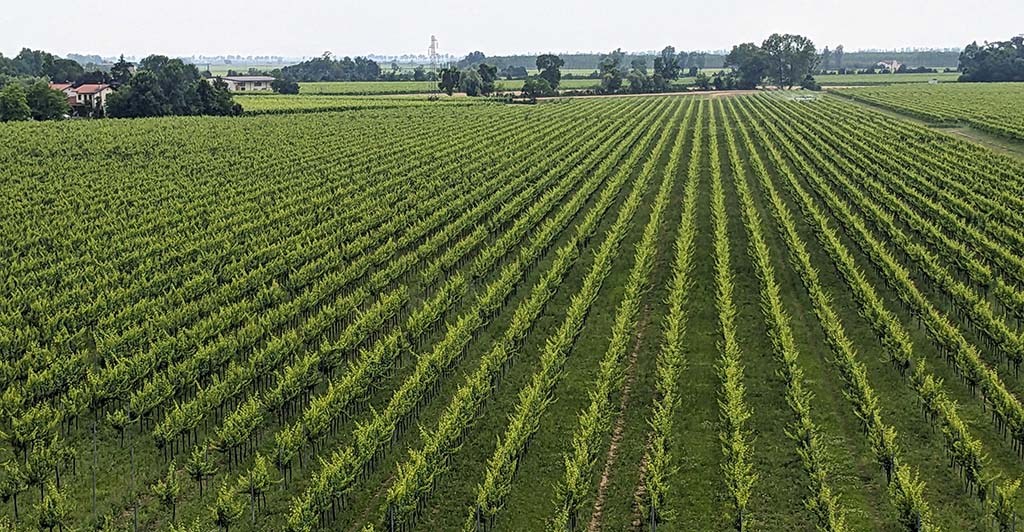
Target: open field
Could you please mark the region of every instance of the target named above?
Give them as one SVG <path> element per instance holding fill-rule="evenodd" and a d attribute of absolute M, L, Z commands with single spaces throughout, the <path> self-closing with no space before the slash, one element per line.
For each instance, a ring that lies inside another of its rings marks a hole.
<path fill-rule="evenodd" d="M 950 73 L 939 72 L 941 73 L 907 73 L 885 74 L 848 74 L 844 75 L 832 74 L 819 74 L 814 77 L 822 86 L 841 86 L 907 84 L 914 84 L 927 83 L 934 79 L 940 82 L 955 82 L 960 74 L 956 72 Z"/>
<path fill-rule="evenodd" d="M 428 105 L 452 105 L 461 106 L 490 103 L 486 100 L 466 98 L 452 98 L 442 95 L 438 101 L 428 101 L 426 96 L 391 97 L 387 98 L 337 95 L 235 95 L 234 100 L 242 105 L 246 115 L 285 113 L 342 111 L 414 107 Z"/>
<path fill-rule="evenodd" d="M 855 99 L 907 114 L 928 121 L 940 124 L 966 124 L 991 133 L 1019 140 L 1024 140 L 1024 83 L 959 83 L 955 84 L 921 85 L 844 89 L 836 91 Z"/>
<path fill-rule="evenodd" d="M 246 108 L 326 101 L 371 105 L 342 112 L 1 124 L 0 361 L 3 403 L 0 487 L 4 520 L 37 523 L 41 492 L 58 483 L 69 503 L 68 529 L 167 530 L 173 521 L 215 530 L 214 507 L 233 508 L 230 530 L 610 531 L 723 530 L 990 531 L 993 488 L 1024 475 L 1024 380 L 1017 370 L 1024 359 L 1024 163 L 837 97 L 788 93 L 558 100 L 531 105 L 467 104 L 467 97 L 429 103 L 417 98 L 239 97 Z M 157 482 L 169 479 L 181 492 L 161 499 Z"/>

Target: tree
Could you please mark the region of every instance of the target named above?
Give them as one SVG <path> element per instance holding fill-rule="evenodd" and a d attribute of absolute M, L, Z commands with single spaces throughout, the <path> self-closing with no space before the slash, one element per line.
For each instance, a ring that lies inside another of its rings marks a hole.
<path fill-rule="evenodd" d="M 280 94 L 299 94 L 299 84 L 293 80 L 276 79 L 270 83 L 272 90 Z"/>
<path fill-rule="evenodd" d="M 164 56 L 154 55 L 141 60 L 138 74 L 107 99 L 107 115 L 114 117 L 134 117 L 180 115 L 241 115 L 241 106 L 233 102 L 231 94 L 224 83 L 217 81 L 211 83 L 202 77 L 194 65 L 187 65 L 179 59 L 171 59 Z"/>
<path fill-rule="evenodd" d="M 502 76 L 509 80 L 521 79 L 525 80 L 528 76 L 528 71 L 526 67 L 520 66 L 508 66 L 500 72 Z M 560 71 L 559 76 L 560 78 Z"/>
<path fill-rule="evenodd" d="M 802 81 L 816 66 L 818 58 L 814 44 L 810 39 L 799 35 L 775 33 L 765 40 L 761 47 L 765 54 L 768 66 L 767 73 L 778 88 L 784 87 L 791 88 Z"/>
<path fill-rule="evenodd" d="M 480 93 L 486 96 L 491 94 L 495 91 L 498 74 L 497 67 L 492 65 L 481 63 L 477 69 L 478 74 L 481 80 L 481 84 Z"/>
<path fill-rule="evenodd" d="M 833 52 L 833 56 L 835 63 L 836 69 L 839 70 L 843 69 L 844 46 L 841 44 L 835 47 Z"/>
<path fill-rule="evenodd" d="M 131 79 L 134 66 L 132 63 L 125 61 L 123 53 L 117 62 L 110 68 L 110 75 L 113 81 L 122 84 L 128 83 Z"/>
<path fill-rule="evenodd" d="M 457 66 L 462 68 L 475 66 L 483 62 L 486 58 L 485 54 L 479 51 L 473 51 L 464 58 L 457 63 Z"/>
<path fill-rule="evenodd" d="M 621 64 L 624 58 L 624 53 L 619 49 L 616 50 L 602 57 L 598 65 L 601 78 L 600 92 L 607 94 L 614 93 L 620 91 L 623 83 L 624 75 Z"/>
<path fill-rule="evenodd" d="M 700 72 L 696 75 L 695 84 L 700 90 L 709 90 L 711 85 L 710 80 L 706 73 Z"/>
<path fill-rule="evenodd" d="M 651 84 L 647 74 L 646 58 L 641 57 L 631 60 L 631 69 L 627 77 L 630 87 L 630 92 L 637 93 L 644 93 L 649 91 Z"/>
<path fill-rule="evenodd" d="M 767 57 L 763 50 L 754 43 L 745 43 L 735 45 L 725 59 L 724 65 L 733 69 L 737 76 L 736 84 L 738 89 L 754 89 L 763 79 L 768 66 Z"/>
<path fill-rule="evenodd" d="M 826 45 L 821 54 L 820 65 L 820 72 L 828 72 L 831 65 L 832 57 L 832 53 L 827 45 Z"/>
<path fill-rule="evenodd" d="M 483 88 L 483 81 L 478 71 L 469 67 L 461 72 L 459 78 L 459 90 L 468 96 L 475 97 L 481 95 Z"/>
<path fill-rule="evenodd" d="M 419 65 L 414 69 L 413 76 L 414 81 L 426 81 L 427 77 L 425 69 L 422 65 Z"/>
<path fill-rule="evenodd" d="M 45 81 L 39 80 L 29 86 L 26 92 L 26 101 L 31 110 L 32 118 L 36 120 L 54 120 L 62 118 L 70 112 L 70 107 L 68 103 L 66 95 L 62 92 L 57 90 L 51 89 Z"/>
<path fill-rule="evenodd" d="M 440 90 L 451 96 L 456 88 L 460 85 L 461 71 L 453 65 L 443 69 L 440 72 L 440 81 L 437 83 Z"/>
<path fill-rule="evenodd" d="M 543 54 L 536 57 L 536 65 L 539 72 L 539 77 L 547 81 L 552 89 L 557 89 L 560 83 L 561 77 L 560 69 L 564 64 L 564 60 L 558 56 L 553 54 Z"/>
<path fill-rule="evenodd" d="M 0 92 L 0 122 L 19 121 L 29 120 L 31 117 L 31 110 L 27 102 L 27 95 L 23 88 L 17 83 L 8 83 Z"/>
<path fill-rule="evenodd" d="M 990 43 L 980 46 L 976 43 L 970 43 L 959 56 L 959 69 L 962 73 L 959 81 L 975 81 L 979 82 L 1000 81 L 1024 81 L 1024 37 L 1019 36 L 1006 41 L 1001 41 Z"/>
<path fill-rule="evenodd" d="M 654 70 L 655 74 L 659 75 L 665 80 L 673 80 L 679 78 L 680 69 L 679 60 L 676 54 L 675 48 L 671 46 L 666 46 L 654 60 Z"/>
<path fill-rule="evenodd" d="M 522 95 L 535 102 L 538 97 L 548 96 L 554 93 L 554 89 L 549 84 L 546 79 L 538 77 L 528 77 L 522 86 Z"/>
<path fill-rule="evenodd" d="M 214 521 L 225 532 L 230 532 L 230 526 L 238 521 L 244 511 L 244 503 L 238 499 L 236 492 L 232 487 L 229 482 L 224 482 L 218 492 L 218 494 L 212 510 Z"/>
<path fill-rule="evenodd" d="M 171 523 L 176 522 L 176 503 L 180 494 L 181 487 L 176 474 L 174 461 L 169 464 L 166 477 L 159 479 L 152 487 L 152 492 L 157 501 L 167 509 L 172 510 L 172 518 Z"/>

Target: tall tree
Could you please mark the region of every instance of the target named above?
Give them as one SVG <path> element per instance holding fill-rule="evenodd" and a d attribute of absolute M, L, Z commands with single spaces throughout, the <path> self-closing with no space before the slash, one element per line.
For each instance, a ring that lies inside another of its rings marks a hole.
<path fill-rule="evenodd" d="M 0 92 L 0 122 L 19 121 L 29 120 L 31 117 L 31 109 L 28 104 L 25 90 L 17 83 L 7 83 Z"/>
<path fill-rule="evenodd" d="M 496 82 L 498 78 L 498 72 L 497 67 L 493 65 L 489 65 L 485 63 L 482 63 L 476 68 L 481 81 L 480 93 L 485 96 L 493 93 L 496 87 Z"/>
<path fill-rule="evenodd" d="M 738 89 L 754 89 L 760 84 L 765 75 L 768 65 L 767 57 L 763 50 L 754 43 L 745 43 L 735 45 L 725 59 L 725 66 L 733 68 L 736 73 Z"/>
<path fill-rule="evenodd" d="M 470 68 L 461 71 L 459 79 L 459 89 L 467 95 L 473 97 L 481 95 L 483 88 L 483 82 L 479 73 L 476 69 Z"/>
<path fill-rule="evenodd" d="M 664 80 L 673 80 L 679 78 L 680 69 L 679 58 L 676 54 L 675 48 L 671 46 L 666 46 L 654 60 L 654 68 L 655 74 L 659 74 Z"/>
<path fill-rule="evenodd" d="M 536 63 L 539 73 L 539 77 L 547 81 L 553 89 L 557 89 L 560 83 L 561 77 L 560 68 L 564 65 L 564 61 L 559 56 L 552 54 L 541 54 L 536 59 Z"/>
<path fill-rule="evenodd" d="M 440 90 L 451 96 L 460 83 L 461 71 L 456 66 L 452 65 L 440 71 L 440 79 L 438 83 L 438 86 Z"/>
<path fill-rule="evenodd" d="M 622 67 L 622 62 L 625 56 L 621 49 L 617 49 L 612 52 L 602 57 L 598 65 L 601 78 L 601 83 L 600 92 L 608 94 L 617 92 L 621 89 L 624 77 L 624 73 Z"/>
<path fill-rule="evenodd" d="M 117 62 L 110 68 L 110 75 L 113 81 L 122 84 L 126 84 L 131 80 L 133 64 L 125 60 L 123 53 Z"/>
<path fill-rule="evenodd" d="M 761 47 L 765 54 L 768 65 L 767 75 L 779 87 L 786 87 L 791 88 L 805 79 L 807 75 L 811 73 L 817 64 L 818 58 L 815 47 L 812 41 L 806 37 L 798 35 L 775 33 L 765 40 Z"/>
<path fill-rule="evenodd" d="M 836 70 L 843 69 L 844 47 L 842 44 L 836 46 L 833 52 L 833 56 L 835 63 Z"/>
<path fill-rule="evenodd" d="M 54 120 L 59 119 L 70 112 L 70 107 L 67 101 L 67 97 L 63 92 L 51 89 L 48 83 L 39 79 L 38 81 L 30 84 L 26 92 L 26 100 L 31 110 L 32 118 L 36 120 Z"/>
<path fill-rule="evenodd" d="M 821 54 L 820 65 L 820 71 L 826 72 L 830 69 L 831 65 L 832 57 L 832 53 L 827 45 L 826 45 Z"/>

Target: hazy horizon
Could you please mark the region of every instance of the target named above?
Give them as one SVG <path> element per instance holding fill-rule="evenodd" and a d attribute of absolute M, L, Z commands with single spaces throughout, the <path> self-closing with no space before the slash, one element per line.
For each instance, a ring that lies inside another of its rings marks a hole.
<path fill-rule="evenodd" d="M 35 7 L 19 2 L 0 12 L 0 53 L 11 57 L 24 47 L 44 50 L 63 56 L 72 53 L 101 56 L 162 54 L 172 56 L 316 56 L 327 50 L 337 55 L 424 55 L 432 33 L 440 40 L 440 53 L 461 56 L 478 49 L 489 56 L 550 52 L 602 52 L 617 48 L 635 52 L 657 50 L 669 44 L 680 50 L 724 50 L 739 42 L 759 42 L 773 32 L 799 33 L 810 37 L 819 48 L 841 44 L 847 49 L 961 48 L 971 41 L 1005 40 L 1024 31 L 1024 1 L 998 0 L 986 3 L 986 21 L 963 24 L 963 4 L 949 0 L 890 2 L 867 0 L 857 3 L 841 2 L 720 0 L 714 3 L 686 5 L 666 0 L 647 0 L 627 4 L 574 0 L 556 3 L 520 2 L 513 4 L 468 4 L 447 0 L 429 3 L 393 2 L 388 9 L 350 1 L 306 0 L 279 10 L 279 3 L 262 0 L 210 2 L 180 0 L 172 5 L 112 0 L 101 10 L 82 9 L 72 0 L 51 0 L 45 25 L 24 24 L 39 17 Z"/>

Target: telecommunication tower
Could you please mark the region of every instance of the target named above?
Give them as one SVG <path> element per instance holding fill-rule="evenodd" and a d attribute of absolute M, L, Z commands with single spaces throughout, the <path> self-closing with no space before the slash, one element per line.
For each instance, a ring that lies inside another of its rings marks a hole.
<path fill-rule="evenodd" d="M 436 75 L 438 68 L 438 42 L 436 36 L 432 35 L 430 45 L 428 49 L 428 54 L 432 69 Z"/>

